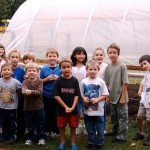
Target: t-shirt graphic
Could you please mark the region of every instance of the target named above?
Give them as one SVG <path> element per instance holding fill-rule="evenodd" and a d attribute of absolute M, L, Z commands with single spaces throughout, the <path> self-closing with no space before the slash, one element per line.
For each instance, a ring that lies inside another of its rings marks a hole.
<path fill-rule="evenodd" d="M 96 98 L 99 97 L 100 85 L 90 84 L 85 84 L 84 87 L 84 91 L 85 95 L 84 96 L 89 98 L 89 101 L 91 101 L 92 98 Z M 92 104 L 92 102 L 89 102 L 86 106 L 85 104 L 85 109 L 89 110 L 90 109 L 94 110 L 95 111 L 99 110 L 98 109 L 98 103 L 94 104 Z"/>
<path fill-rule="evenodd" d="M 14 101 L 13 97 L 13 94 L 11 94 L 15 91 L 14 90 L 9 88 L 10 87 L 4 86 L 0 89 L 0 94 L 1 92 L 0 96 L 0 100 L 4 102 L 5 103 L 13 102 Z"/>

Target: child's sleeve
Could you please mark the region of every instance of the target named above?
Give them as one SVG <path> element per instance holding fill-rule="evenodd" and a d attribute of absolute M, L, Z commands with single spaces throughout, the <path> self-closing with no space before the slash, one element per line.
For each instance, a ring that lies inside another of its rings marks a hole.
<path fill-rule="evenodd" d="M 76 93 L 75 96 L 80 96 L 81 95 L 80 91 L 79 84 L 78 80 L 76 78 L 76 90 L 75 88 Z"/>
<path fill-rule="evenodd" d="M 60 82 L 59 77 L 55 82 L 53 89 L 53 95 L 56 96 L 60 96 Z"/>
<path fill-rule="evenodd" d="M 124 64 L 124 66 L 122 66 L 122 71 L 121 69 L 122 73 L 122 84 L 128 84 L 129 83 L 128 78 L 127 68 Z"/>

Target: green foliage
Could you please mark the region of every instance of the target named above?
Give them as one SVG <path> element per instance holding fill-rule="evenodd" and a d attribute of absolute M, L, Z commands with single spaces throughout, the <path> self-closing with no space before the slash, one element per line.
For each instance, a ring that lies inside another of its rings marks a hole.
<path fill-rule="evenodd" d="M 0 20 L 3 19 L 11 19 L 14 14 L 19 7 L 24 1 L 25 3 L 25 0 L 0 0 Z"/>

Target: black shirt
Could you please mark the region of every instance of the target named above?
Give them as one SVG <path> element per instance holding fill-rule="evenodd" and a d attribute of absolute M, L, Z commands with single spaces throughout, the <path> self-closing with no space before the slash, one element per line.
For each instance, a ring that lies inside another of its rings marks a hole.
<path fill-rule="evenodd" d="M 80 92 L 78 80 L 74 77 L 73 76 L 69 79 L 66 79 L 61 76 L 56 80 L 54 87 L 54 92 L 53 90 L 54 96 L 60 96 L 63 101 L 68 107 L 72 107 L 74 101 L 74 97 L 76 96 L 80 96 Z M 58 103 L 57 104 L 56 114 L 58 115 L 62 115 L 66 114 L 65 111 L 65 109 Z M 71 114 L 75 114 L 79 113 L 77 111 L 77 105 L 74 110 Z"/>

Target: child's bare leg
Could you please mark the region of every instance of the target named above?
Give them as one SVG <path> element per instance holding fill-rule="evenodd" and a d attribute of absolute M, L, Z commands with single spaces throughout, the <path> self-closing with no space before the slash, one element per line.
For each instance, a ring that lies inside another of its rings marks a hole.
<path fill-rule="evenodd" d="M 76 144 L 76 128 L 70 128 L 71 136 L 71 144 Z"/>
<path fill-rule="evenodd" d="M 65 144 L 65 126 L 64 128 L 60 128 L 60 142 L 61 144 Z"/>
<path fill-rule="evenodd" d="M 143 135 L 144 133 L 144 118 L 140 116 L 137 117 L 138 125 L 138 130 L 139 134 Z"/>

